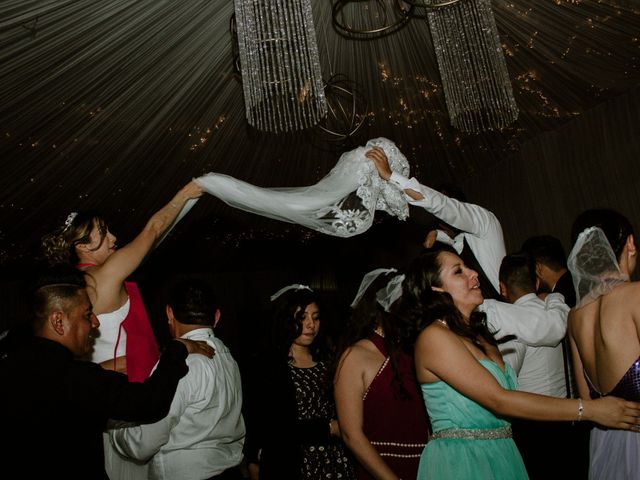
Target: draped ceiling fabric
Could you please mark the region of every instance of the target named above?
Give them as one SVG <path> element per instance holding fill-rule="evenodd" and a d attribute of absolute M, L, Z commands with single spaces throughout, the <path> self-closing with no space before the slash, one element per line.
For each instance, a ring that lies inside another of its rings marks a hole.
<path fill-rule="evenodd" d="M 331 27 L 331 0 L 312 0 L 323 75 L 342 73 L 359 84 L 368 101 L 366 124 L 351 144 L 337 147 L 309 134 L 274 136 L 260 134 L 247 127 L 240 80 L 235 72 L 229 23 L 234 3 L 228 0 L 174 1 L 142 0 L 3 0 L 0 9 L 0 266 L 15 265 L 33 257 L 41 236 L 61 223 L 72 210 L 96 209 L 107 215 L 120 239 L 129 239 L 186 181 L 210 172 L 223 173 L 262 187 L 311 185 L 326 175 L 343 152 L 381 135 L 394 141 L 409 160 L 412 173 L 425 183 L 461 182 L 515 155 L 526 140 L 556 129 L 595 106 L 620 95 L 640 83 L 640 1 L 554 1 L 496 0 L 492 3 L 521 117 L 505 131 L 476 135 L 464 135 L 450 126 L 427 22 L 417 14 L 402 30 L 376 40 L 358 41 L 343 37 Z M 237 244 L 242 238 L 305 238 L 321 234 L 240 212 L 211 197 L 202 200 L 172 233 L 171 240 L 198 249 Z M 350 2 L 343 10 L 343 15 L 361 16 L 395 0 Z"/>

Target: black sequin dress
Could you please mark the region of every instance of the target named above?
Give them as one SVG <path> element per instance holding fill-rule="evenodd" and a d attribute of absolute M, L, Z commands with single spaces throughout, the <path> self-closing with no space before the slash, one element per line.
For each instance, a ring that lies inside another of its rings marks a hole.
<path fill-rule="evenodd" d="M 318 362 L 315 366 L 308 368 L 300 368 L 290 365 L 290 375 L 294 386 L 299 420 L 307 420 L 324 418 L 328 419 L 335 418 L 335 408 L 331 393 L 328 389 L 329 382 L 327 380 L 328 371 L 326 365 L 322 362 Z M 354 478 L 353 470 L 344 446 L 338 438 L 330 440 L 323 444 L 311 444 L 303 446 L 303 460 L 301 468 L 300 478 L 317 480 L 324 479 L 333 479 L 350 480 Z M 329 425 L 327 419 L 327 430 Z"/>

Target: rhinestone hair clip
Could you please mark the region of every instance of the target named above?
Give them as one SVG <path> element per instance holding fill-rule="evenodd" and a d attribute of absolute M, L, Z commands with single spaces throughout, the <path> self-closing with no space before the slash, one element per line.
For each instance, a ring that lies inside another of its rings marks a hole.
<path fill-rule="evenodd" d="M 71 212 L 66 219 L 64 223 L 64 225 L 63 232 L 67 230 L 71 225 L 78 214 L 78 212 Z"/>

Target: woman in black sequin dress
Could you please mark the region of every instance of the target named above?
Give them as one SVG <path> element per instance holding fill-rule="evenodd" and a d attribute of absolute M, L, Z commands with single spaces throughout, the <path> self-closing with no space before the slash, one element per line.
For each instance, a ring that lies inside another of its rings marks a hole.
<path fill-rule="evenodd" d="M 252 478 L 264 480 L 330 479 L 353 480 L 352 463 L 341 440 L 333 399 L 332 386 L 323 340 L 320 330 L 320 312 L 315 294 L 307 286 L 293 285 L 282 290 L 272 297 L 274 311 L 271 343 L 266 354 L 257 359 L 247 380 L 245 397 L 247 428 L 246 453 Z"/>

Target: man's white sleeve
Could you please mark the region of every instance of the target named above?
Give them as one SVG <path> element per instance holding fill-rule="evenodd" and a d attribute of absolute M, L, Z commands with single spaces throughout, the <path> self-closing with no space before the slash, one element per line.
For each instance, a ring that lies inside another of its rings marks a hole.
<path fill-rule="evenodd" d="M 559 293 L 552 293 L 545 298 L 545 309 L 533 309 L 523 305 L 511 304 L 494 300 L 485 300 L 479 309 L 487 314 L 488 327 L 493 331 L 496 338 L 500 338 L 509 335 L 515 335 L 518 341 L 527 345 L 538 347 L 542 346 L 551 347 L 557 346 L 566 335 L 567 319 L 570 308 L 565 304 L 563 296 Z"/>
<path fill-rule="evenodd" d="M 121 455 L 141 461 L 146 461 L 150 459 L 159 451 L 161 447 L 167 443 L 170 437 L 171 431 L 178 423 L 187 406 L 187 402 L 184 383 L 189 375 L 180 380 L 168 415 L 156 423 L 139 425 L 131 427 L 109 430 L 110 441 L 114 447 Z"/>
<path fill-rule="evenodd" d="M 403 190 L 411 189 L 423 195 L 423 200 L 414 200 L 410 197 L 406 196 L 407 201 L 412 205 L 421 207 L 439 219 L 464 232 L 464 237 L 487 277 L 491 282 L 494 288 L 499 292 L 499 270 L 501 262 L 506 254 L 502 229 L 497 217 L 491 212 L 485 208 L 477 205 L 456 200 L 420 183 L 414 178 L 408 179 L 397 172 L 393 172 L 389 180 Z"/>

